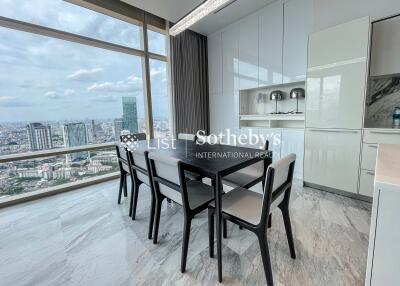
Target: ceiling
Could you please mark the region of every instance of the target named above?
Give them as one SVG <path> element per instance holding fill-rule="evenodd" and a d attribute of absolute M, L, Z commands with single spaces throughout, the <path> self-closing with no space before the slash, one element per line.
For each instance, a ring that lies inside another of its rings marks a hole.
<path fill-rule="evenodd" d="M 261 8 L 276 0 L 238 0 L 216 14 L 210 14 L 194 25 L 190 29 L 202 34 L 208 35 L 260 9 Z M 172 22 L 176 22 L 198 5 L 205 0 L 121 0 L 127 3 L 141 9 L 156 15 Z"/>

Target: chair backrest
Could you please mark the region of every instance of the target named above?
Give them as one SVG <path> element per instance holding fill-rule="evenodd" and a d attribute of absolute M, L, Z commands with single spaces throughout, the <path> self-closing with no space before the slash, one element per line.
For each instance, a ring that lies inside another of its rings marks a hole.
<path fill-rule="evenodd" d="M 120 140 L 121 144 L 125 147 L 129 147 L 130 143 L 137 141 L 146 140 L 146 134 L 144 133 L 135 133 L 137 134 L 132 134 L 122 135 L 120 136 Z"/>
<path fill-rule="evenodd" d="M 289 201 L 290 194 L 293 178 L 294 167 L 296 158 L 296 154 L 290 154 L 270 165 L 267 170 L 266 178 L 266 182 L 264 187 L 263 202 L 263 206 L 261 218 L 261 222 L 265 222 L 266 219 L 270 212 L 280 204 L 285 198 Z"/>
<path fill-rule="evenodd" d="M 130 165 L 131 173 L 135 178 L 148 185 L 150 185 L 148 174 L 148 165 L 146 155 L 148 153 L 147 149 L 144 149 L 136 148 L 129 152 L 128 153 L 128 161 Z"/>
<path fill-rule="evenodd" d="M 178 139 L 183 140 L 194 141 L 192 142 L 196 141 L 196 136 L 195 134 L 179 133 L 178 135 Z"/>
<path fill-rule="evenodd" d="M 150 152 L 148 155 L 149 160 L 149 164 L 155 192 L 159 192 L 166 197 L 182 205 L 186 208 L 189 206 L 186 187 L 186 183 L 182 162 L 178 159 L 155 152 Z"/>
<path fill-rule="evenodd" d="M 125 147 L 118 145 L 116 145 L 116 152 L 119 165 L 121 172 L 131 173 L 130 172 L 130 171 L 128 159 L 128 152 Z"/>
<path fill-rule="evenodd" d="M 249 173 L 249 175 L 256 175 L 265 176 L 267 168 L 267 161 L 265 160 L 263 160 L 241 170 L 240 171 L 240 172 L 245 173 Z M 264 144 L 259 146 L 262 150 L 268 151 L 269 143 L 269 142 L 267 139 Z M 254 145 L 246 144 L 244 145 L 240 147 L 253 148 L 258 148 Z"/>

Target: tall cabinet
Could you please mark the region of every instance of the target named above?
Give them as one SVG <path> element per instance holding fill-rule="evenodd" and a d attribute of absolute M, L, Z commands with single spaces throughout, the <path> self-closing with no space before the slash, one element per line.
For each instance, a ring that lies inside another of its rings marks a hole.
<path fill-rule="evenodd" d="M 305 153 L 304 164 L 304 182 L 352 193 L 358 193 L 358 185 L 364 105 L 365 99 L 369 43 L 370 17 L 365 17 L 312 34 L 309 39 L 306 109 Z"/>

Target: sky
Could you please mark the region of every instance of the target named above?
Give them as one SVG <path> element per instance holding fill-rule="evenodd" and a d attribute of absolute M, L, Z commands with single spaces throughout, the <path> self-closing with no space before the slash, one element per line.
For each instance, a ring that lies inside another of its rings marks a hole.
<path fill-rule="evenodd" d="M 138 118 L 144 118 L 143 89 L 141 59 L 138 57 L 102 49 L 0 27 L 0 122 L 70 120 L 112 118 L 122 117 L 122 96 L 137 96 Z M 69 32 L 135 48 L 140 48 L 140 30 L 137 26 L 58 0 L 0 0 L 0 15 L 7 17 Z M 168 117 L 168 105 L 166 73 L 166 63 L 154 60 L 150 60 L 153 106 L 153 115 L 155 119 Z M 149 33 L 149 44 L 151 52 L 164 53 L 165 43 L 162 36 L 156 33 Z"/>

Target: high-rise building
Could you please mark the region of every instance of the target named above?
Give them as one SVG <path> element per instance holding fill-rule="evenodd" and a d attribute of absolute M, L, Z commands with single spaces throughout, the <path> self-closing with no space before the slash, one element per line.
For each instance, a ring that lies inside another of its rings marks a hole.
<path fill-rule="evenodd" d="M 119 138 L 123 129 L 123 122 L 122 118 L 117 118 L 115 119 L 114 120 L 114 132 L 115 140 L 119 140 Z"/>
<path fill-rule="evenodd" d="M 88 144 L 88 134 L 86 126 L 83 122 L 79 122 L 75 123 L 68 123 L 63 126 L 63 134 L 65 147 L 83 146 Z M 69 162 L 80 160 L 88 158 L 88 152 L 78 152 L 76 153 L 72 153 L 66 155 L 68 163 Z"/>
<path fill-rule="evenodd" d="M 34 151 L 39 150 L 45 150 L 53 148 L 52 141 L 51 125 L 44 125 L 40 123 L 29 123 L 27 126 L 27 132 L 30 148 L 30 150 Z"/>
<path fill-rule="evenodd" d="M 138 133 L 138 129 L 137 112 L 136 98 L 134 97 L 122 97 L 123 113 L 123 119 L 122 117 L 123 122 L 122 126 L 123 130 L 127 130 L 131 133 Z"/>

